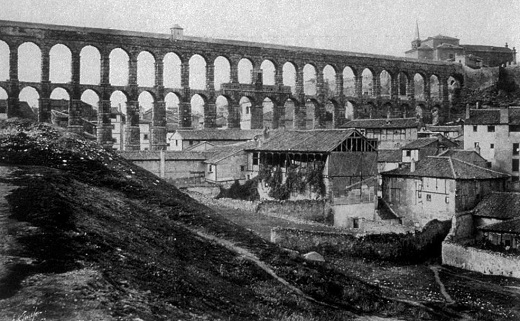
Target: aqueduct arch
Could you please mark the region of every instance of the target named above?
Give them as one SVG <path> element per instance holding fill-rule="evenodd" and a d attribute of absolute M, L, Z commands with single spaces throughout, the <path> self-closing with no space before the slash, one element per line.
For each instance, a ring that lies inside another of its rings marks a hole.
<path fill-rule="evenodd" d="M 8 58 L 8 79 L 0 81 L 0 86 L 7 90 L 8 118 L 19 115 L 20 89 L 29 86 L 35 88 L 40 95 L 38 106 L 41 121 L 50 121 L 50 95 L 55 88 L 63 88 L 70 93 L 69 130 L 80 131 L 79 120 L 82 93 L 89 89 L 99 94 L 98 139 L 102 145 L 111 146 L 110 125 L 111 94 L 117 91 L 125 93 L 127 119 L 139 119 L 139 94 L 145 91 L 154 96 L 151 126 L 151 149 L 166 149 L 165 100 L 167 94 L 174 93 L 178 98 L 179 122 L 181 127 L 188 128 L 192 126 L 190 101 L 195 94 L 205 98 L 204 119 L 205 128 L 217 125 L 216 98 L 223 95 L 228 101 L 228 128 L 240 128 L 239 97 L 251 97 L 256 105 L 252 108 L 257 111 L 267 96 L 273 104 L 273 129 L 285 122 L 284 105 L 289 100 L 293 102 L 295 128 L 305 128 L 304 109 L 307 101 L 312 100 L 315 106 L 317 124 L 324 124 L 327 102 L 334 101 L 333 126 L 340 126 L 351 115 L 380 115 L 389 106 L 407 105 L 413 110 L 419 103 L 429 109 L 434 105 L 441 105 L 441 112 L 449 109 L 448 78 L 452 75 L 456 80 L 461 73 L 459 65 L 446 62 L 420 61 L 407 58 L 257 43 L 164 34 L 158 34 L 7 21 L 0 21 L 0 41 L 8 45 L 8 57 L 0 56 L 0 60 Z M 50 51 L 56 45 L 62 45 L 70 50 L 70 80 L 59 83 L 50 81 Z M 26 43 L 34 44 L 39 50 L 40 63 L 37 68 L 38 79 L 24 80 L 19 72 L 20 57 L 18 48 Z M 99 83 L 82 82 L 81 73 L 87 66 L 80 61 L 86 47 L 100 60 L 93 64 L 99 71 Z M 117 71 L 112 68 L 111 54 L 115 50 L 123 56 L 121 64 L 127 67 L 118 83 L 110 82 Z M 215 84 L 215 62 L 217 58 L 228 61 L 229 77 L 217 76 L 229 82 Z M 139 68 L 143 51 L 147 54 L 148 68 L 153 65 L 152 80 L 142 84 L 137 79 L 142 76 Z M 125 135 L 128 149 L 139 148 L 139 126 L 129 126 Z M 305 94 L 304 68 L 309 65 L 314 67 L 313 83 L 315 90 Z M 413 78 L 419 73 L 424 81 L 424 93 L 419 102 L 415 98 Z M 245 59 L 251 63 L 250 77 L 239 76 L 239 62 Z M 195 65 L 190 68 L 190 61 L 193 56 L 202 57 L 206 65 L 198 70 L 199 75 L 194 74 Z M 430 80 L 433 75 L 439 81 L 434 100 L 430 95 Z M 370 78 L 365 80 L 371 87 L 363 86 L 363 70 L 370 70 Z M 196 77 L 204 79 L 203 86 L 189 87 Z M 264 84 L 262 64 L 268 73 L 269 84 Z M 381 90 L 381 75 L 384 70 L 383 83 L 385 90 Z M 403 80 L 405 92 L 401 92 Z"/>

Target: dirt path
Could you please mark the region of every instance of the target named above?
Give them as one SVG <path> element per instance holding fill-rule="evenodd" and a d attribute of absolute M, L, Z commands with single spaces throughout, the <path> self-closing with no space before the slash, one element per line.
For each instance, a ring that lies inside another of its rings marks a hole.
<path fill-rule="evenodd" d="M 445 287 L 440 278 L 439 273 L 440 266 L 434 265 L 430 266 L 430 268 L 433 272 L 435 277 L 435 279 L 438 284 L 440 289 L 440 293 L 445 297 L 447 303 L 450 304 L 454 304 L 455 302 L 447 292 Z"/>

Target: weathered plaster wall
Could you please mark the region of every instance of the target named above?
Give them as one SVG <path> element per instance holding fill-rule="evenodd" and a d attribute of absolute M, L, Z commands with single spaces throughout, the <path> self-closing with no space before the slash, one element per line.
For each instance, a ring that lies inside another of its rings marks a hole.
<path fill-rule="evenodd" d="M 520 278 L 520 257 L 507 255 L 501 253 L 493 252 L 462 245 L 451 241 L 444 241 L 442 247 L 442 262 L 447 265 L 491 275 L 499 275 Z"/>
<path fill-rule="evenodd" d="M 312 221 L 332 224 L 332 217 L 330 217 L 330 209 L 325 201 L 321 200 L 299 200 L 295 201 L 262 201 L 258 206 L 257 213 L 265 215 L 281 217 L 279 216 L 287 216 L 295 219 Z"/>

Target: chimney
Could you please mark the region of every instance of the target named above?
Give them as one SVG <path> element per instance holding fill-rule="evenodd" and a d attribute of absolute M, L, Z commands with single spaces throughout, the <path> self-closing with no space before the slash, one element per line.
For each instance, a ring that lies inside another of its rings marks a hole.
<path fill-rule="evenodd" d="M 480 155 L 481 150 L 479 145 L 477 144 L 475 147 L 475 149 L 476 153 Z"/>
<path fill-rule="evenodd" d="M 466 105 L 466 113 L 465 118 L 466 120 L 470 119 L 470 107 L 469 103 L 467 104 Z M 477 109 L 478 107 L 478 102 L 477 104 Z"/>
<path fill-rule="evenodd" d="M 500 124 L 509 124 L 509 107 L 507 106 L 501 106 L 500 109 Z"/>
<path fill-rule="evenodd" d="M 410 171 L 411 173 L 415 172 L 416 167 L 416 163 L 414 158 L 412 158 L 411 161 L 410 167 Z"/>

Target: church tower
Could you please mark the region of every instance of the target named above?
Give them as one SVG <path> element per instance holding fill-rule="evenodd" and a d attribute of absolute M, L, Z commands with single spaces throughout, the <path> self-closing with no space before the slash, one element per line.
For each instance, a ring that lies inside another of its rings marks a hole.
<path fill-rule="evenodd" d="M 417 19 L 416 21 L 415 38 L 411 43 L 412 45 L 412 49 L 418 49 L 420 47 L 421 43 L 419 32 L 419 29 Z"/>

